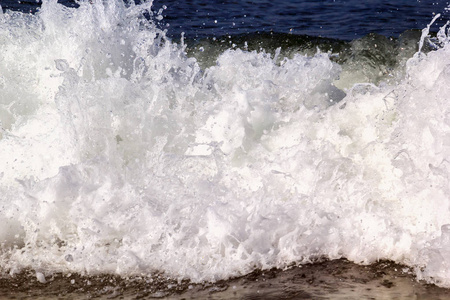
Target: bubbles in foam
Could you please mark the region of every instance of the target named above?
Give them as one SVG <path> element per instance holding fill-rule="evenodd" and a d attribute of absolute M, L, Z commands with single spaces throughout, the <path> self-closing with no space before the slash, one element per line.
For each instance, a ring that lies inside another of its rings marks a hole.
<path fill-rule="evenodd" d="M 196 281 L 215 280 L 246 273 L 255 268 L 281 267 L 296 262 L 306 262 L 317 257 L 346 258 L 359 263 L 369 263 L 379 259 L 388 259 L 418 267 L 417 275 L 449 287 L 449 270 L 444 263 L 447 251 L 448 195 L 449 120 L 445 97 L 448 93 L 447 47 L 410 59 L 404 80 L 394 86 L 358 84 L 344 92 L 334 86 L 342 69 L 323 53 L 310 57 L 299 55 L 281 61 L 263 52 L 228 50 L 221 54 L 216 65 L 202 70 L 194 59 L 186 56 L 183 47 L 166 39 L 163 32 L 141 16 L 152 4 L 126 6 L 119 1 L 81 3 L 78 9 L 65 8 L 53 1 L 45 1 L 39 14 L 29 15 L 6 12 L 0 22 L 1 68 L 0 117 L 3 132 L 0 142 L 0 211 L 1 269 L 15 272 L 27 266 L 37 270 L 36 276 L 45 280 L 45 272 L 116 273 L 124 276 L 162 271 L 172 276 Z"/>

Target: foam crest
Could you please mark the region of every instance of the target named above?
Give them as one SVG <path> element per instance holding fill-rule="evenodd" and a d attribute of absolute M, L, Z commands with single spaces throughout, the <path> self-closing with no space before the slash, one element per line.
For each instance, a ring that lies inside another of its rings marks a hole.
<path fill-rule="evenodd" d="M 187 278 L 193 281 L 216 280 L 243 274 L 257 268 L 283 267 L 293 263 L 307 262 L 319 257 L 337 258 L 345 257 L 358 263 L 369 263 L 385 258 L 416 267 L 419 277 L 450 287 L 450 269 L 438 262 L 448 256 L 448 200 L 449 113 L 445 101 L 450 73 L 444 63 L 450 55 L 445 32 L 441 32 L 442 49 L 409 59 L 405 77 L 396 85 L 360 83 L 345 91 L 336 88 L 342 68 L 323 54 L 280 59 L 263 52 L 230 49 L 222 53 L 214 66 L 202 70 L 195 59 L 187 57 L 184 46 L 173 43 L 143 15 L 149 13 L 151 2 L 126 6 L 120 1 L 82 1 L 78 9 L 66 8 L 53 1 L 44 1 L 40 14 L 30 15 L 8 12 L 1 16 L 0 27 L 1 76 L 0 111 L 2 134 L 0 141 L 0 210 L 1 270 L 12 273 L 29 267 L 44 275 L 52 272 L 115 273 L 123 276 L 161 272 L 177 278 Z"/>

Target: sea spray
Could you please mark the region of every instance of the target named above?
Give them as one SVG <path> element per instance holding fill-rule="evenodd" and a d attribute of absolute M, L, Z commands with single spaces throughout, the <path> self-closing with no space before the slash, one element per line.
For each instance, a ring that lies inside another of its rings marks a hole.
<path fill-rule="evenodd" d="M 77 272 L 83 274 L 149 275 L 158 272 L 196 282 L 222 279 L 247 273 L 257 268 L 282 267 L 323 257 L 331 259 L 345 257 L 357 263 L 370 263 L 382 258 L 417 267 L 418 277 L 450 287 L 450 269 L 443 262 L 448 251 L 449 195 L 448 163 L 449 153 L 448 69 L 446 65 L 449 55 L 445 31 L 441 34 L 442 48 L 408 60 L 405 75 L 396 82 L 376 85 L 365 80 L 345 89 L 335 87 L 343 68 L 323 53 L 307 56 L 295 54 L 288 58 L 275 57 L 263 51 L 225 50 L 211 67 L 201 68 L 195 59 L 186 55 L 184 46 L 172 42 L 145 15 L 151 15 L 151 3 L 125 5 L 120 1 L 82 1 L 77 9 L 64 7 L 54 1 L 44 1 L 41 11 L 35 15 L 7 12 L 0 16 L 0 118 L 2 127 L 0 145 L 0 209 L 1 271 L 13 274 L 25 268 L 35 269 L 40 278 L 51 272 Z"/>

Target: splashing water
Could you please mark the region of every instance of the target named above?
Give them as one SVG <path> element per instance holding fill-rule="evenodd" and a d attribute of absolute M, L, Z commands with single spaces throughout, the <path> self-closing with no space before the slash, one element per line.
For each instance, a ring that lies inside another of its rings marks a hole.
<path fill-rule="evenodd" d="M 53 0 L 46 0 L 37 14 L 31 15 L 8 11 L 0 16 L 0 242 L 0 269 L 4 272 L 14 273 L 29 267 L 42 274 L 54 272 L 115 273 L 123 276 L 163 272 L 176 278 L 188 278 L 194 282 L 222 279 L 246 273 L 256 268 L 282 267 L 290 264 L 307 262 L 319 257 L 336 258 L 345 257 L 357 263 L 370 263 L 380 259 L 388 259 L 415 267 L 418 278 L 450 287 L 450 248 L 449 229 L 450 113 L 446 99 L 450 92 L 449 47 L 445 27 L 438 36 L 443 48 L 409 59 L 404 76 L 394 84 L 373 85 L 361 81 L 344 91 L 336 88 L 343 67 L 331 61 L 328 54 L 305 56 L 298 54 L 282 59 L 263 52 L 228 49 L 219 56 L 215 65 L 202 70 L 196 60 L 185 55 L 185 46 L 173 43 L 143 14 L 151 13 L 151 3 L 125 5 L 120 0 L 81 2 L 78 9 L 64 7 Z"/>

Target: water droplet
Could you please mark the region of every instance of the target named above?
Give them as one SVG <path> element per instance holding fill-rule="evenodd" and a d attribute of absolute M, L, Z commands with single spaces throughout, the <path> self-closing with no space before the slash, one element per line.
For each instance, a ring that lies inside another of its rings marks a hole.
<path fill-rule="evenodd" d="M 70 254 L 69 254 L 65 256 L 65 260 L 68 262 L 73 262 L 73 256 Z"/>

